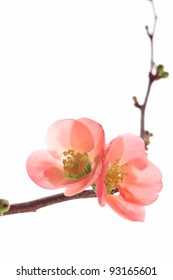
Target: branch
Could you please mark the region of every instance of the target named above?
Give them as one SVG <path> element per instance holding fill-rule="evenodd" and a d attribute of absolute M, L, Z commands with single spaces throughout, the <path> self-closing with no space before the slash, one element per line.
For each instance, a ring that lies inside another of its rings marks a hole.
<path fill-rule="evenodd" d="M 151 3 L 154 17 L 154 21 L 153 30 L 151 34 L 149 32 L 148 34 L 150 38 L 151 42 L 151 67 L 150 71 L 151 73 L 155 64 L 154 61 L 154 43 L 153 41 L 156 27 L 157 19 L 158 18 L 156 12 L 154 2 L 154 0 L 151 0 Z"/>
<path fill-rule="evenodd" d="M 146 136 L 145 125 L 145 112 L 148 100 L 152 85 L 155 80 L 155 75 L 153 75 L 153 69 L 155 65 L 154 58 L 154 37 L 156 28 L 157 18 L 158 18 L 156 12 L 154 2 L 154 0 L 151 0 L 152 10 L 153 10 L 154 20 L 153 29 L 151 33 L 149 31 L 147 26 L 146 28 L 147 32 L 149 39 L 150 37 L 151 51 L 150 68 L 148 85 L 146 94 L 143 105 L 141 107 L 141 126 L 140 135 L 145 141 Z"/>
<path fill-rule="evenodd" d="M 169 75 L 169 73 L 164 71 L 164 66 L 162 65 L 161 64 L 156 67 L 156 65 L 154 61 L 154 38 L 157 20 L 157 17 L 155 8 L 154 4 L 154 0 L 150 0 L 152 7 L 154 17 L 154 21 L 153 28 L 152 32 L 149 32 L 149 29 L 147 25 L 146 28 L 147 34 L 150 39 L 151 51 L 150 66 L 148 84 L 148 85 L 146 94 L 143 105 L 139 104 L 136 96 L 133 97 L 134 102 L 134 106 L 140 109 L 141 114 L 140 123 L 140 137 L 144 140 L 146 151 L 148 148 L 148 146 L 150 142 L 150 137 L 154 135 L 145 129 L 145 113 L 149 96 L 151 91 L 151 87 L 154 81 L 156 81 L 162 78 L 167 78 Z M 155 70 L 156 73 L 155 74 L 153 70 Z"/>
<path fill-rule="evenodd" d="M 157 20 L 157 17 L 155 8 L 154 4 L 154 0 L 150 0 L 152 7 L 154 17 L 154 21 L 153 28 L 152 32 L 149 32 L 148 25 L 146 28 L 147 34 L 150 39 L 151 52 L 150 65 L 149 77 L 147 90 L 143 105 L 141 105 L 139 104 L 136 97 L 133 97 L 134 102 L 134 106 L 140 109 L 141 114 L 140 123 L 140 136 L 144 141 L 148 140 L 145 144 L 150 144 L 147 142 L 149 141 L 149 137 L 153 135 L 152 134 L 145 130 L 145 112 L 149 96 L 153 82 L 157 79 L 159 79 L 155 77 L 157 76 L 153 74 L 153 69 L 155 65 L 154 60 L 154 38 Z M 146 149 L 147 149 L 147 145 L 146 145 Z"/>
<path fill-rule="evenodd" d="M 69 197 L 66 196 L 62 193 L 46 197 L 45 197 L 31 201 L 13 204 L 10 205 L 10 210 L 2 215 L 7 215 L 22 213 L 31 212 L 35 212 L 39 209 L 44 207 L 62 202 L 68 201 L 76 199 L 87 198 L 95 198 L 96 196 L 95 192 L 92 190 L 86 190 L 82 192 L 73 196 Z"/>

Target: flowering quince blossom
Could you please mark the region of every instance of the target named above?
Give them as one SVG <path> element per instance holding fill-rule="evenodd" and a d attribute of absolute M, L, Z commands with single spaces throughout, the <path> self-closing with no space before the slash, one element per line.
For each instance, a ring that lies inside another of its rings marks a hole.
<path fill-rule="evenodd" d="M 87 187 L 92 185 L 97 179 L 100 174 L 102 167 L 103 155 L 104 157 L 105 143 L 104 132 L 102 126 L 93 120 L 85 118 L 75 120 L 73 119 L 65 119 L 57 121 L 50 126 L 47 132 L 46 143 L 49 150 L 41 150 L 35 151 L 27 158 L 26 167 L 29 176 L 38 186 L 48 189 L 66 188 L 64 194 L 67 196 L 72 196 L 82 191 Z"/>
<path fill-rule="evenodd" d="M 106 150 L 101 174 L 96 182 L 96 191 L 100 205 L 105 206 L 107 204 L 116 212 L 124 218 L 134 221 L 144 221 L 145 217 L 145 210 L 144 206 L 153 203 L 157 198 L 162 186 L 162 175 L 158 168 L 148 160 L 145 150 L 144 142 L 140 137 L 130 134 L 125 134 L 111 141 Z"/>

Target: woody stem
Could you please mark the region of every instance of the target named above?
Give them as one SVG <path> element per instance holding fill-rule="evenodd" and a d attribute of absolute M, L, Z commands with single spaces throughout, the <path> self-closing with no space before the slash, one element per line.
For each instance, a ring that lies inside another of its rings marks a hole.
<path fill-rule="evenodd" d="M 35 212 L 39 209 L 44 207 L 62 202 L 79 199 L 84 198 L 95 198 L 96 196 L 95 192 L 92 190 L 86 190 L 82 192 L 73 196 L 68 197 L 66 196 L 62 193 L 46 197 L 45 197 L 31 201 L 13 204 L 10 205 L 10 210 L 2 215 L 7 215 L 22 213 L 31 212 Z"/>

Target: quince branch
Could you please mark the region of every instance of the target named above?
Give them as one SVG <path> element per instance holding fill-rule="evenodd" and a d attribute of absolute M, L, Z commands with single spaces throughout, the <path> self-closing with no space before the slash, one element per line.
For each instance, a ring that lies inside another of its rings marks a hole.
<path fill-rule="evenodd" d="M 154 61 L 154 37 L 156 28 L 157 18 L 158 18 L 156 12 L 154 2 L 154 0 L 148 0 L 151 2 L 154 18 L 153 30 L 150 33 L 148 25 L 145 27 L 146 29 L 147 34 L 150 40 L 151 51 L 150 68 L 148 77 L 148 84 L 145 98 L 143 104 L 139 104 L 136 96 L 133 96 L 134 106 L 140 109 L 141 116 L 140 119 L 140 137 L 144 140 L 145 144 L 146 150 L 148 150 L 148 146 L 150 143 L 150 137 L 154 135 L 145 129 L 145 113 L 149 96 L 151 91 L 151 87 L 154 81 L 159 80 L 159 79 L 168 77 L 168 72 L 165 72 L 164 69 L 163 65 L 158 65 L 157 67 Z"/>
<path fill-rule="evenodd" d="M 66 196 L 62 193 L 30 201 L 26 202 L 18 203 L 9 205 L 7 200 L 0 200 L 0 216 L 5 215 L 3 216 L 14 214 L 24 213 L 29 212 L 36 212 L 38 209 L 54 204 L 71 200 L 85 198 L 95 198 L 96 194 L 94 190 L 89 189 L 78 193 L 78 194 L 70 196 Z M 150 40 L 151 48 L 151 54 L 149 75 L 148 84 L 146 95 L 144 101 L 142 105 L 138 103 L 137 97 L 133 97 L 134 102 L 134 106 L 140 109 L 141 113 L 140 128 L 140 136 L 145 142 L 146 150 L 149 143 L 149 139 L 153 134 L 145 130 L 145 113 L 148 100 L 151 89 L 153 82 L 162 78 L 166 78 L 168 75 L 168 73 L 164 71 L 163 65 L 156 66 L 154 62 L 154 36 L 156 27 L 157 17 L 154 4 L 154 0 L 148 0 L 151 2 L 154 18 L 154 23 L 152 32 L 150 32 L 148 27 L 146 27 L 147 34 Z M 118 161 L 113 165 L 113 169 L 109 170 L 110 180 L 111 180 L 113 171 L 120 172 L 117 174 L 122 176 L 120 177 L 116 177 L 117 182 L 123 180 L 123 176 L 126 176 L 126 173 L 123 173 L 123 169 L 126 166 L 120 166 Z M 82 155 L 78 153 L 79 154 L 72 154 L 68 155 L 70 159 L 66 160 L 67 172 L 69 167 L 67 162 L 72 160 L 79 160 L 82 165 L 85 158 L 84 164 L 86 168 L 88 163 L 89 165 L 89 161 L 86 162 L 87 156 Z M 116 186 L 111 190 L 110 194 L 114 194 L 117 190 Z M 157 172 L 158 176 L 161 174 Z M 138 137 L 140 141 L 142 140 Z M 161 187 L 159 185 L 158 189 Z M 79 175 L 81 176 L 81 172 Z"/>
<path fill-rule="evenodd" d="M 3 215 L 17 214 L 22 213 L 31 212 L 35 212 L 39 209 L 47 206 L 62 202 L 84 198 L 95 198 L 96 196 L 95 192 L 92 190 L 86 190 L 82 192 L 73 196 L 68 197 L 66 196 L 62 193 L 34 200 L 26 202 L 11 204 L 9 211 L 5 212 Z"/>

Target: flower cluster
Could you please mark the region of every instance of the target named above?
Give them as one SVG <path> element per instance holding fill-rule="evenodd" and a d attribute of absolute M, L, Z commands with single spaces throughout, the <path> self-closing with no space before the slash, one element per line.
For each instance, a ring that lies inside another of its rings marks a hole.
<path fill-rule="evenodd" d="M 144 221 L 145 217 L 145 210 L 144 206 L 153 203 L 157 198 L 162 186 L 162 176 L 160 170 L 152 163 L 148 160 L 145 148 L 144 141 L 138 136 L 131 134 L 124 134 L 114 139 L 107 145 L 105 141 L 104 131 L 101 125 L 90 119 L 82 118 L 77 120 L 71 119 L 66 119 L 57 121 L 50 126 L 47 132 L 46 142 L 48 149 L 35 151 L 28 157 L 26 165 L 28 174 L 33 181 L 42 188 L 51 189 L 65 188 L 64 194 L 67 196 L 72 196 L 82 191 L 89 186 L 94 186 L 95 191 L 100 205 L 104 206 L 107 204 L 117 213 L 123 217 L 132 221 Z"/>

